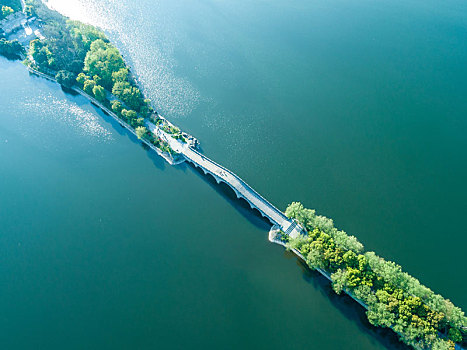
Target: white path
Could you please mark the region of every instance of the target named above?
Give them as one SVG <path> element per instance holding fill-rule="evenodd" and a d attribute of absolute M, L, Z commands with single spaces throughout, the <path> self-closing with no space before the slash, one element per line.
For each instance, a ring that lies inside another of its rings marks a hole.
<path fill-rule="evenodd" d="M 183 155 L 187 161 L 202 169 L 204 173 L 208 173 L 212 175 L 218 183 L 223 182 L 230 186 L 234 191 L 238 198 L 243 198 L 249 203 L 252 208 L 256 208 L 263 216 L 268 218 L 272 223 L 279 226 L 281 230 L 292 237 L 296 237 L 304 231 L 302 227 L 294 220 L 287 218 L 285 214 L 269 202 L 259 194 L 249 185 L 234 173 L 203 155 L 185 143 L 175 139 L 165 132 L 148 121 L 146 124 L 149 130 L 168 143 L 173 150 Z"/>

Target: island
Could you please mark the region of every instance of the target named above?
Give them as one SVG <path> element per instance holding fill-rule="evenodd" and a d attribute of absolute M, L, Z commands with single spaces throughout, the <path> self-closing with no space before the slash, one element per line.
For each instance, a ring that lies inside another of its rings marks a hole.
<path fill-rule="evenodd" d="M 320 215 L 297 202 L 290 204 L 284 213 L 271 204 L 238 176 L 202 154 L 197 150 L 199 143 L 194 137 L 182 131 L 159 114 L 144 95 L 135 76 L 119 51 L 100 29 L 80 22 L 73 21 L 50 9 L 39 0 L 2 0 L 0 19 L 0 54 L 12 59 L 21 59 L 31 73 L 57 82 L 67 89 L 83 95 L 113 118 L 145 144 L 167 160 L 171 165 L 187 161 L 213 177 L 218 183 L 223 182 L 230 186 L 238 197 L 244 199 L 272 223 L 269 240 L 283 246 L 294 253 L 307 264 L 310 269 L 318 271 L 330 281 L 336 294 L 344 292 L 365 308 L 368 319 L 372 325 L 391 329 L 398 334 L 402 342 L 417 349 L 447 350 L 465 347 L 467 336 L 467 319 L 463 311 L 448 300 L 435 293 L 406 272 L 397 264 L 382 258 L 370 251 L 366 251 L 358 239 L 336 228 L 332 220 Z"/>

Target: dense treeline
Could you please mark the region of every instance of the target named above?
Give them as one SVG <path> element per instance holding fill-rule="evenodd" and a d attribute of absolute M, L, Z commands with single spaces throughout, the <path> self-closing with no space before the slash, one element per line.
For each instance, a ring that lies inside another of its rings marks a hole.
<path fill-rule="evenodd" d="M 37 16 L 44 21 L 43 33 L 47 40 L 35 40 L 30 43 L 30 54 L 34 60 L 35 68 L 47 74 L 53 74 L 58 82 L 67 88 L 76 85 L 85 92 L 113 111 L 119 118 L 133 128 L 138 138 L 148 141 L 163 151 L 173 155 L 174 153 L 167 143 L 161 139 L 154 136 L 145 126 L 145 118 L 149 116 L 154 123 L 160 124 L 163 120 L 155 118 L 149 100 L 145 99 L 131 75 L 119 51 L 109 42 L 104 33 L 94 27 L 75 21 L 68 20 L 61 15 L 49 9 L 39 0 L 26 0 L 28 14 Z M 179 129 L 178 133 L 174 133 L 174 137 L 181 137 Z"/>
<path fill-rule="evenodd" d="M 454 349 L 454 343 L 463 341 L 466 337 L 467 319 L 461 309 L 423 285 L 415 278 L 402 271 L 401 267 L 393 262 L 387 261 L 372 252 L 364 252 L 364 247 L 356 238 L 336 229 L 331 219 L 317 215 L 314 210 L 305 209 L 302 204 L 295 202 L 287 208 L 286 215 L 299 221 L 309 232 L 308 236 L 291 239 L 288 243 L 289 247 L 297 249 L 305 258 L 308 265 L 314 269 L 320 269 L 331 277 L 334 291 L 339 294 L 344 290 L 367 305 L 367 318 L 374 326 L 389 327 L 399 334 L 402 341 L 415 347 L 438 349 Z"/>
<path fill-rule="evenodd" d="M 28 14 L 36 16 L 44 21 L 43 32 L 46 40 L 35 40 L 31 42 L 29 53 L 34 60 L 33 64 L 36 69 L 50 75 L 55 75 L 55 80 L 67 88 L 76 85 L 86 93 L 110 109 L 123 121 L 134 129 L 137 137 L 151 143 L 164 152 L 174 155 L 173 151 L 165 141 L 154 136 L 145 126 L 145 118 L 149 117 L 155 124 L 160 124 L 162 120 L 152 114 L 153 110 L 150 105 L 150 100 L 145 99 L 131 75 L 119 51 L 109 42 L 104 33 L 94 27 L 75 21 L 69 20 L 56 12 L 49 9 L 39 0 L 26 0 Z M 179 132 L 173 137 L 181 137 Z"/>
<path fill-rule="evenodd" d="M 150 112 L 149 101 L 145 100 L 142 94 L 131 77 L 123 59 L 118 50 L 110 44 L 104 33 L 92 26 L 69 20 L 54 11 L 50 10 L 38 0 L 27 0 L 28 11 L 31 15 L 35 15 L 44 20 L 45 24 L 42 29 L 45 40 L 35 40 L 31 42 L 30 53 L 38 69 L 48 73 L 55 72 L 57 80 L 65 86 L 70 86 L 76 82 L 87 93 L 103 102 L 106 97 L 105 90 L 112 93 L 118 98 L 122 100 L 129 109 L 146 116 Z"/>

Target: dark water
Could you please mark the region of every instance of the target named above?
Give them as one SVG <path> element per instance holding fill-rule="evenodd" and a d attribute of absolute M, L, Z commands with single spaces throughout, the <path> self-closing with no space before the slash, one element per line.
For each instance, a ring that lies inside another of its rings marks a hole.
<path fill-rule="evenodd" d="M 281 209 L 295 199 L 335 219 L 336 225 L 357 236 L 370 249 L 397 262 L 431 288 L 467 309 L 467 277 L 465 268 L 467 173 L 467 5 L 462 1 L 360 1 L 352 3 L 341 1 L 139 1 L 136 8 L 133 1 L 72 0 L 54 4 L 67 14 L 105 28 L 132 63 L 148 95 L 165 115 L 201 140 L 204 152 L 232 169 Z M 267 241 L 268 224 L 252 212 L 226 188 L 218 186 L 188 166 L 171 167 L 142 148 L 135 139 L 82 98 L 66 94 L 57 85 L 29 75 L 22 65 L 0 58 L 0 346 L 5 349 L 146 349 L 161 348 L 384 349 L 399 348 L 390 333 L 377 331 L 366 323 L 364 313 L 353 301 L 333 295 L 327 283 L 305 269 L 295 258 Z"/>

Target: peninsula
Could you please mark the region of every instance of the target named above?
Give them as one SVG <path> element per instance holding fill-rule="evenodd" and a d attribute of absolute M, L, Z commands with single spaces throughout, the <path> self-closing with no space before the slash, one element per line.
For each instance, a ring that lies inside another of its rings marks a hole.
<path fill-rule="evenodd" d="M 299 203 L 292 203 L 284 213 L 264 198 L 236 174 L 215 162 L 199 152 L 197 140 L 171 123 L 154 110 L 150 100 L 146 98 L 130 68 L 118 50 L 100 29 L 67 18 L 45 6 L 40 0 L 8 0 L 3 0 L 0 27 L 0 53 L 12 59 L 21 59 L 32 73 L 57 82 L 67 89 L 73 90 L 89 99 L 171 164 L 176 164 L 187 161 L 213 177 L 218 183 L 223 182 L 232 188 L 238 198 L 242 198 L 271 222 L 270 241 L 285 246 L 306 262 L 308 266 L 328 278 L 337 294 L 345 292 L 366 309 L 368 320 L 375 326 L 390 328 L 400 336 L 401 341 L 417 349 L 456 349 L 464 345 L 467 338 L 467 319 L 461 309 L 423 285 L 416 279 L 403 271 L 399 265 L 385 260 L 374 253 L 365 251 L 363 246 L 357 239 L 334 227 L 333 221 L 304 207 Z"/>

